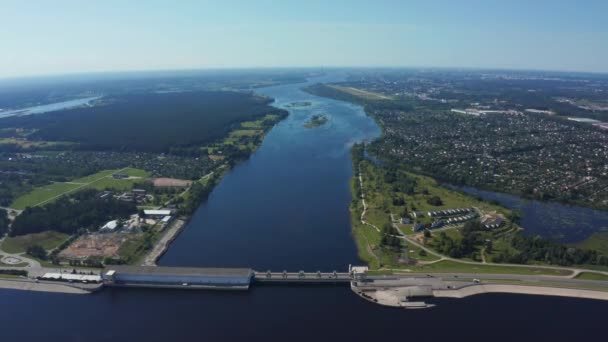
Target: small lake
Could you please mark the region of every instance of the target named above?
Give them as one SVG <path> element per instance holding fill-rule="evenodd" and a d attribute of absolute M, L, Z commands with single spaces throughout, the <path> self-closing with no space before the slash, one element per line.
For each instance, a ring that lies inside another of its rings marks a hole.
<path fill-rule="evenodd" d="M 568 205 L 552 202 L 545 202 L 523 199 L 514 195 L 482 190 L 471 187 L 461 186 L 463 187 L 453 187 L 469 194 L 480 197 L 486 200 L 492 200 L 509 209 L 519 211 L 523 217 L 520 224 L 524 229 L 524 233 L 530 235 L 540 235 L 560 242 L 569 243 L 580 242 L 596 232 L 608 231 L 608 212 L 581 207 Z"/>

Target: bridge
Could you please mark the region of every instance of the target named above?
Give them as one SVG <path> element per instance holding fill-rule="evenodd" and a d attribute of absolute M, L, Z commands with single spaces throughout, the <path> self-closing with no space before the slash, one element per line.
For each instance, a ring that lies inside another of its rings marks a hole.
<path fill-rule="evenodd" d="M 269 271 L 263 272 L 253 271 L 253 280 L 257 283 L 272 283 L 276 284 L 287 283 L 297 284 L 314 283 L 350 283 L 354 278 L 354 273 L 340 272 L 335 271 L 331 272 L 323 272 L 319 271 L 311 273 L 303 271 L 295 272 L 289 272 L 285 271 L 281 272 L 273 272 Z"/>

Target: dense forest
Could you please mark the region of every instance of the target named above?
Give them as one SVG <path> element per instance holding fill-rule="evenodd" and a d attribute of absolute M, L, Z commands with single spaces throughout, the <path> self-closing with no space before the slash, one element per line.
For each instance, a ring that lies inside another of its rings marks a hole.
<path fill-rule="evenodd" d="M 40 232 L 48 230 L 52 230 L 68 234 L 73 234 L 81 229 L 96 230 L 107 221 L 119 218 L 126 218 L 137 211 L 135 204 L 120 201 L 112 199 L 98 199 L 96 190 L 91 189 L 78 192 L 68 197 L 63 197 L 51 203 L 42 206 L 26 208 L 22 214 L 15 218 L 9 236 L 16 236 Z"/>
<path fill-rule="evenodd" d="M 59 111 L 45 114 L 14 117 L 0 119 L 0 126 L 36 130 L 27 140 L 56 141 L 66 141 L 79 143 L 79 148 L 86 150 L 147 151 L 156 152 L 169 152 L 171 148 L 207 143 L 224 136 L 239 122 L 255 119 L 270 113 L 285 115 L 282 111 L 268 105 L 272 100 L 246 93 L 219 91 L 200 91 L 195 92 L 132 94 L 117 96 L 105 100 L 104 105 Z"/>

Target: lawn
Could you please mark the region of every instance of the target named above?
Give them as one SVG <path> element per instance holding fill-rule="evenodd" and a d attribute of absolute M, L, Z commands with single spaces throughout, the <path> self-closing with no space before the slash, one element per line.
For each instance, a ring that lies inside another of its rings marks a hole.
<path fill-rule="evenodd" d="M 71 182 L 76 183 L 88 184 L 93 182 L 101 178 L 110 176 L 114 173 L 118 171 L 119 170 L 105 170 L 80 178 L 72 180 Z M 121 173 L 123 173 L 122 170 Z"/>
<path fill-rule="evenodd" d="M 576 279 L 593 280 L 608 281 L 608 275 L 598 273 L 588 272 L 583 272 L 576 276 Z"/>
<path fill-rule="evenodd" d="M 422 266 L 414 266 L 407 268 L 414 272 L 457 273 L 477 273 L 500 274 L 540 275 L 549 275 L 560 276 L 571 275 L 572 271 L 567 270 L 547 269 L 539 268 L 531 266 L 527 267 L 502 266 L 490 265 L 476 265 L 460 263 L 452 261 L 445 260 L 433 264 Z"/>
<path fill-rule="evenodd" d="M 575 247 L 586 249 L 595 250 L 603 254 L 608 254 L 608 232 L 599 232 L 593 234 L 585 240 L 581 242 L 574 244 Z"/>
<path fill-rule="evenodd" d="M 103 178 L 103 179 L 96 181 L 85 187 L 88 188 L 92 188 L 98 190 L 102 190 L 111 189 L 120 191 L 124 191 L 132 189 L 135 184 L 140 183 L 144 181 L 144 179 L 121 179 L 107 178 Z"/>
<path fill-rule="evenodd" d="M 45 203 L 67 192 L 74 190 L 81 186 L 77 184 L 59 183 L 52 183 L 52 184 L 39 187 L 30 192 L 19 197 L 11 204 L 11 208 L 20 209 L 24 209 L 29 206 L 30 207 Z"/>
<path fill-rule="evenodd" d="M 50 250 L 58 246 L 69 238 L 69 236 L 65 234 L 53 231 L 46 231 L 44 232 L 14 237 L 8 237 L 1 243 L 2 250 L 8 253 L 24 253 L 28 247 L 37 244 L 48 250 Z"/>

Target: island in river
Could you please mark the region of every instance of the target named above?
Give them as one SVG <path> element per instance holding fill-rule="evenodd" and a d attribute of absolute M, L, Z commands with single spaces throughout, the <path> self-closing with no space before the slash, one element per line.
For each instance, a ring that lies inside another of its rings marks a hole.
<path fill-rule="evenodd" d="M 329 119 L 323 114 L 314 114 L 303 126 L 306 128 L 315 128 L 323 125 L 327 123 Z"/>

